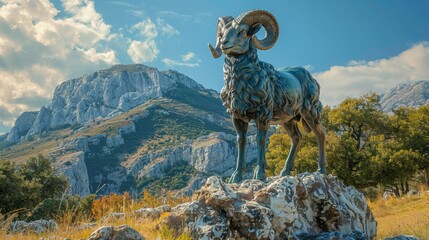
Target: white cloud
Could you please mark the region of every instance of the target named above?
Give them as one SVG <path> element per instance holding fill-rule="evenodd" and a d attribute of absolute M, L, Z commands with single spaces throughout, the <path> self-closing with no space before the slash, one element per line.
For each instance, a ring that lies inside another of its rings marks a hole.
<path fill-rule="evenodd" d="M 87 0 L 63 0 L 62 2 L 65 13 L 63 18 L 58 16 L 59 10 L 48 0 L 16 0 L 10 1 L 0 0 L 0 110 L 0 124 L 10 126 L 17 115 L 23 111 L 39 109 L 41 104 L 46 104 L 56 86 L 63 81 L 110 65 L 118 62 L 115 51 L 107 47 L 107 43 L 114 35 L 110 33 L 110 25 L 106 24 L 100 14 L 95 10 L 93 1 Z"/>
<path fill-rule="evenodd" d="M 153 39 L 157 37 L 158 35 L 157 27 L 155 25 L 150 18 L 145 18 L 147 19 L 143 20 L 132 26 L 132 30 L 138 30 L 141 35 L 148 39 Z"/>
<path fill-rule="evenodd" d="M 114 5 L 120 6 L 122 7 L 131 8 L 135 7 L 135 5 L 128 3 L 120 1 L 110 1 L 107 3 Z"/>
<path fill-rule="evenodd" d="M 105 52 L 97 53 L 96 49 L 94 48 L 90 48 L 86 50 L 81 48 L 77 48 L 77 50 L 83 54 L 88 60 L 94 63 L 102 61 L 102 62 L 111 63 L 115 63 L 116 61 L 116 55 L 115 51 L 111 50 Z"/>
<path fill-rule="evenodd" d="M 168 36 L 179 35 L 180 33 L 179 31 L 169 24 L 165 22 L 165 20 L 158 18 L 157 20 L 157 24 L 163 34 Z"/>
<path fill-rule="evenodd" d="M 181 59 L 182 61 L 173 60 L 168 58 L 164 58 L 163 61 L 167 66 L 177 66 L 194 67 L 198 67 L 201 62 L 201 60 L 197 57 L 195 53 L 191 52 L 189 52 L 181 56 Z"/>
<path fill-rule="evenodd" d="M 159 51 L 156 44 L 154 40 L 148 39 L 150 40 L 142 41 L 144 42 L 138 41 L 132 41 L 127 51 L 128 54 L 131 58 L 134 63 L 149 62 L 150 62 L 154 61 L 157 57 L 159 53 Z"/>
<path fill-rule="evenodd" d="M 321 99 L 323 104 L 334 105 L 338 104 L 347 97 L 358 97 L 370 91 L 380 94 L 401 83 L 429 79 L 429 42 L 423 42 L 415 45 L 396 56 L 389 58 L 370 61 L 350 61 L 348 66 L 333 66 L 328 71 L 316 73 L 313 75 L 319 82 L 321 86 Z"/>
<path fill-rule="evenodd" d="M 158 32 L 160 32 L 164 35 L 172 36 L 180 33 L 177 30 L 163 20 L 158 17 L 156 24 L 149 18 L 147 18 L 135 24 L 130 28 L 131 32 L 138 31 L 141 36 L 145 38 L 145 41 L 129 40 L 130 44 L 128 48 L 127 52 L 129 56 L 134 63 L 148 62 L 152 62 L 158 57 L 159 51 L 156 40 L 158 36 Z"/>
<path fill-rule="evenodd" d="M 190 62 L 188 61 L 194 60 L 198 60 L 196 61 L 200 60 L 196 57 L 196 54 L 192 52 L 188 52 L 187 54 L 183 55 L 181 55 L 183 61 Z"/>

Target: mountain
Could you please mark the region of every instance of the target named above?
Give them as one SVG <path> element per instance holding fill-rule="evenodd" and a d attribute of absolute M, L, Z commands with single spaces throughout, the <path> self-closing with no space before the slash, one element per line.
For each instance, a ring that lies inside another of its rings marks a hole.
<path fill-rule="evenodd" d="M 380 102 L 383 110 L 386 112 L 391 112 L 395 109 L 402 106 L 407 107 L 418 107 L 422 105 L 429 105 L 429 80 L 423 80 L 421 81 L 405 84 L 401 84 L 387 91 L 382 97 Z"/>
<path fill-rule="evenodd" d="M 151 99 L 162 97 L 181 85 L 195 91 L 204 90 L 204 87 L 188 77 L 172 70 L 161 72 L 154 68 L 137 64 L 135 65 L 117 65 L 105 70 L 101 70 L 81 77 L 64 82 L 55 89 L 52 100 L 47 107 L 43 107 L 37 112 L 26 112 L 19 116 L 14 127 L 8 136 L 8 143 L 13 144 L 48 130 L 56 129 L 71 125 L 84 123 L 99 117 L 104 118 L 110 118 L 121 114 Z"/>
<path fill-rule="evenodd" d="M 155 68 L 137 64 L 131 65 L 118 65 L 64 82 L 55 89 L 51 102 L 36 112 L 25 112 L 20 115 L 11 131 L 0 143 L 0 158 L 19 163 L 39 154 L 49 157 L 58 171 L 68 177 L 70 184 L 70 193 L 84 195 L 92 193 L 107 194 L 111 192 L 138 191 L 149 186 L 155 189 L 179 189 L 188 194 L 203 183 L 207 176 L 215 174 L 225 177 L 230 175 L 235 164 L 236 152 L 235 135 L 229 117 L 221 103 L 218 92 L 205 88 L 190 78 L 176 71 L 160 71 Z M 254 137 L 249 136 L 247 163 L 252 164 L 256 159 L 256 143 Z"/>

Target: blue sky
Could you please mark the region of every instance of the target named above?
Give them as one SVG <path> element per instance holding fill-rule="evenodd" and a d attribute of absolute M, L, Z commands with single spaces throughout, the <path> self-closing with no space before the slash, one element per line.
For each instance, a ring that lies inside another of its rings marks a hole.
<path fill-rule="evenodd" d="M 277 68 L 297 65 L 304 66 L 312 72 L 322 85 L 322 102 L 331 105 L 337 104 L 346 97 L 357 97 L 369 91 L 381 93 L 400 83 L 429 79 L 429 1 L 423 0 L 406 1 L 392 0 L 355 0 L 351 1 L 335 0 L 320 1 L 298 0 L 291 1 L 281 0 L 259 1 L 253 0 L 229 1 L 189 0 L 183 1 L 141 0 L 137 1 L 125 0 L 0 0 L 0 133 L 8 131 L 17 115 L 24 111 L 35 110 L 48 103 L 55 86 L 64 81 L 115 64 L 141 63 L 163 69 L 174 69 L 186 74 L 205 86 L 219 91 L 223 84 L 222 67 L 224 59 L 212 59 L 206 43 L 214 44 L 217 18 L 226 15 L 236 16 L 249 9 L 264 9 L 274 13 L 280 25 L 280 37 L 275 47 L 267 51 L 259 51 L 260 59 L 271 63 Z"/>

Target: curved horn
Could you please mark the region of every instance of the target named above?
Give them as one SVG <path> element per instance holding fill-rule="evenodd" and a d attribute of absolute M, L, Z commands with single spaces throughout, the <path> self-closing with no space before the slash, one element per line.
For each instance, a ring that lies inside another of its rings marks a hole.
<path fill-rule="evenodd" d="M 220 46 L 221 32 L 223 27 L 228 23 L 233 20 L 233 17 L 229 16 L 224 16 L 226 17 L 221 17 L 218 19 L 216 37 L 216 45 L 214 49 L 211 44 L 208 44 L 210 50 L 214 58 L 219 58 L 222 54 L 222 50 L 221 52 Z"/>
<path fill-rule="evenodd" d="M 242 14 L 234 20 L 238 23 L 244 23 L 250 26 L 254 24 L 259 23 L 265 28 L 267 34 L 264 39 L 260 40 L 253 34 L 252 41 L 255 47 L 261 50 L 267 50 L 273 47 L 277 40 L 279 35 L 279 26 L 277 21 L 273 15 L 269 12 L 264 10 L 252 10 Z"/>

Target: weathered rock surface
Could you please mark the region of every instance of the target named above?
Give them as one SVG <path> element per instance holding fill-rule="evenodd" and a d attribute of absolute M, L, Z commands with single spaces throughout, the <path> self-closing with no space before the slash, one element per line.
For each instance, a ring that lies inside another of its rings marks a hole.
<path fill-rule="evenodd" d="M 57 172 L 61 173 L 68 178 L 70 186 L 70 191 L 69 189 L 70 194 L 84 196 L 89 195 L 90 191 L 89 178 L 85 161 L 85 153 L 82 151 L 74 152 L 62 155 L 58 160 L 60 163 L 57 168 L 56 167 Z"/>
<path fill-rule="evenodd" d="M 14 144 L 20 141 L 23 136 L 25 136 L 33 125 L 35 121 L 38 114 L 38 112 L 24 112 L 17 118 L 14 126 L 11 130 L 7 137 L 6 141 L 10 144 Z"/>
<path fill-rule="evenodd" d="M 405 235 L 401 235 L 400 236 L 390 237 L 392 238 L 387 238 L 384 240 L 420 240 L 420 239 L 414 236 Z"/>
<path fill-rule="evenodd" d="M 317 234 L 303 234 L 299 235 L 296 239 L 303 240 L 367 240 L 367 239 L 362 232 L 358 232 L 354 231 L 349 233 L 341 233 L 340 231 L 336 231 L 334 232 L 328 232 Z"/>
<path fill-rule="evenodd" d="M 122 225 L 120 226 L 105 226 L 100 228 L 95 231 L 89 236 L 87 240 L 145 240 L 145 238 L 138 232 L 134 229 L 126 225 Z"/>
<path fill-rule="evenodd" d="M 205 186 L 194 193 L 192 202 L 179 205 L 173 208 L 171 214 L 164 222 L 171 227 L 182 230 L 185 225 L 195 239 L 224 239 L 228 238 L 239 239 L 371 239 L 375 236 L 377 225 L 367 204 L 364 195 L 352 187 L 347 187 L 334 176 L 326 176 L 316 173 L 304 173 L 293 177 L 277 177 L 271 178 L 264 182 L 257 180 L 246 180 L 239 184 L 227 184 L 218 177 L 212 177 L 208 178 Z"/>
<path fill-rule="evenodd" d="M 50 127 L 52 114 L 52 110 L 43 106 L 38 113 L 33 125 L 31 127 L 26 136 L 27 136 L 28 139 L 29 137 L 43 132 L 49 129 Z M 60 124 L 63 125 L 64 123 Z"/>
<path fill-rule="evenodd" d="M 414 82 L 407 84 L 401 84 L 387 91 L 383 96 L 380 102 L 383 110 L 386 112 L 391 112 L 395 109 L 402 106 L 407 107 L 413 107 L 415 108 L 420 106 L 429 104 L 429 81 L 425 80 L 427 81 L 422 81 Z"/>
<path fill-rule="evenodd" d="M 37 220 L 35 221 L 30 222 L 20 221 L 14 221 L 9 227 L 9 232 L 13 234 L 14 233 L 20 233 L 33 232 L 37 234 L 57 229 L 58 227 L 55 221 L 51 220 Z"/>
<path fill-rule="evenodd" d="M 130 174 L 141 176 L 161 178 L 164 174 L 164 169 L 173 166 L 178 162 L 185 160 L 199 172 L 218 175 L 225 177 L 230 176 L 233 172 L 237 155 L 236 146 L 236 136 L 220 132 L 215 132 L 205 136 L 201 137 L 165 152 L 161 152 L 143 155 L 133 163 L 129 170 Z M 246 163 L 256 162 L 257 145 L 255 136 L 249 136 L 247 146 Z M 197 183 L 195 187 L 200 187 Z"/>

